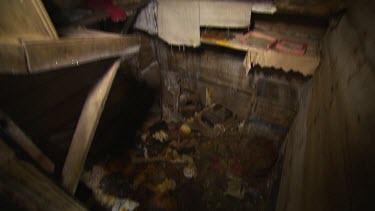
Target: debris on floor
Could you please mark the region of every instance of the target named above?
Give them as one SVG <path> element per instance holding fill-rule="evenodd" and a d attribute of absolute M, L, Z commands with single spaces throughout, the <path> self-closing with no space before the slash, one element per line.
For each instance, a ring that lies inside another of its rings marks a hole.
<path fill-rule="evenodd" d="M 255 210 L 266 203 L 270 195 L 270 191 L 273 181 L 273 167 L 277 159 L 277 146 L 275 142 L 265 138 L 252 136 L 239 130 L 239 125 L 244 125 L 245 121 L 236 119 L 230 110 L 221 105 L 213 105 L 212 107 L 204 109 L 193 117 L 179 122 L 150 120 L 136 137 L 136 146 L 126 152 L 124 158 L 114 158 L 104 163 L 98 164 L 84 174 L 82 180 L 93 192 L 97 201 L 113 210 L 131 210 L 135 209 L 142 210 L 158 209 L 167 210 L 243 210 Z"/>

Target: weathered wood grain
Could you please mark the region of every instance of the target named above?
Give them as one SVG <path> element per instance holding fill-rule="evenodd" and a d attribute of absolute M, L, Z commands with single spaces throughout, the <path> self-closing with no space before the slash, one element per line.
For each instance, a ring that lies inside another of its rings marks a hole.
<path fill-rule="evenodd" d="M 0 74 L 28 74 L 27 67 L 25 60 L 25 56 L 23 47 L 20 44 L 16 42 L 9 42 L 2 40 L 0 43 Z"/>
<path fill-rule="evenodd" d="M 41 166 L 40 167 L 48 173 L 52 174 L 54 172 L 55 166 L 53 162 L 36 146 L 33 142 L 15 123 L 4 113 L 0 110 L 0 120 L 5 122 L 5 126 L 1 128 L 10 136 L 12 140 L 18 144 L 22 149 L 26 151 L 31 158 L 37 163 Z"/>
<path fill-rule="evenodd" d="M 42 0 L 13 1 L 15 0 L 2 0 L 0 4 L 0 26 L 1 24 L 0 33 L 0 37 L 12 37 L 15 39 L 32 37 L 40 39 L 57 39 L 58 37 L 55 29 L 41 1 Z"/>
<path fill-rule="evenodd" d="M 65 210 L 69 211 L 82 210 L 87 210 L 77 201 L 72 198 L 34 167 L 28 163 L 17 159 L 14 154 L 13 150 L 0 138 L 0 191 L 6 199 L 12 201 L 19 206 L 28 210 Z"/>
<path fill-rule="evenodd" d="M 120 60 L 117 60 L 89 94 L 83 107 L 72 141 L 62 172 L 63 186 L 69 193 L 74 194 L 77 187 L 84 164 L 93 138 L 110 89 L 115 76 L 120 65 Z"/>
<path fill-rule="evenodd" d="M 132 36 L 101 36 L 103 37 L 89 35 L 91 36 L 66 38 L 58 40 L 36 41 L 24 41 L 27 62 L 30 73 L 35 73 L 44 71 L 48 71 L 59 68 L 70 66 L 77 66 L 80 64 L 108 58 L 125 56 L 134 54 L 139 51 L 140 46 L 138 37 Z"/>

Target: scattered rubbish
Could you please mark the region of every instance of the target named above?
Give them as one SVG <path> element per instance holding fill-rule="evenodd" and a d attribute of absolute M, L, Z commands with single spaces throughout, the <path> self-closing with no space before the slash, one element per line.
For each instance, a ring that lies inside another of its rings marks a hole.
<path fill-rule="evenodd" d="M 155 121 L 151 121 L 152 125 L 148 127 L 146 127 L 147 132 L 143 133 L 141 136 L 141 140 L 144 142 L 146 142 L 148 135 L 149 134 L 151 134 L 151 137 L 156 140 L 157 140 L 162 143 L 168 140 L 168 136 L 169 137 L 166 131 L 168 131 L 168 127 L 165 121 L 159 121 L 155 123 L 152 123 Z"/>
<path fill-rule="evenodd" d="M 150 134 L 152 134 L 158 131 L 162 130 L 166 131 L 168 130 L 168 126 L 166 122 L 164 121 L 159 121 L 155 123 L 148 128 Z"/>
<path fill-rule="evenodd" d="M 249 121 L 236 120 L 230 110 L 218 104 L 205 109 L 185 121 L 147 121 L 148 126 L 138 133 L 136 147 L 130 149 L 129 157 L 122 161 L 114 161 L 100 165 L 95 165 L 92 170 L 85 173 L 82 178 L 86 185 L 93 191 L 95 198 L 103 205 L 116 211 L 137 209 L 146 210 L 183 210 L 191 200 L 201 208 L 226 210 L 230 209 L 239 210 L 253 209 L 259 201 L 269 200 L 269 190 L 272 186 L 271 176 L 272 168 L 277 158 L 277 150 L 273 142 L 265 138 L 257 137 L 248 137 L 246 133 L 242 133 L 239 128 L 248 128 Z"/>
<path fill-rule="evenodd" d="M 200 109 L 200 100 L 198 95 L 190 92 L 191 91 L 185 90 L 181 90 L 181 92 L 179 96 L 178 104 L 178 108 L 179 112 L 183 117 L 188 118 L 194 116 L 195 112 L 199 111 Z"/>
<path fill-rule="evenodd" d="M 182 124 L 180 128 L 180 131 L 185 135 L 189 135 L 191 132 L 191 128 L 186 124 Z"/>
<path fill-rule="evenodd" d="M 103 184 L 110 180 L 108 180 L 110 172 L 103 167 L 97 165 L 92 168 L 92 171 L 85 172 L 82 176 L 82 180 L 86 185 L 88 187 L 92 190 L 95 198 L 100 204 L 108 208 L 112 208 L 112 211 L 133 210 L 139 206 L 139 203 L 129 198 L 125 197 L 119 197 L 115 195 L 109 194 L 103 189 L 106 184 Z M 118 191 L 122 192 L 123 195 L 128 194 L 128 192 L 123 192 L 123 188 L 124 186 L 118 188 L 117 192 Z M 108 179 L 103 179 L 106 178 Z"/>
<path fill-rule="evenodd" d="M 213 130 L 215 135 L 218 136 L 224 134 L 226 130 L 224 125 L 220 124 L 215 124 Z"/>
<path fill-rule="evenodd" d="M 149 158 L 148 153 L 148 151 L 146 147 L 143 147 L 143 154 L 146 159 Z"/>
<path fill-rule="evenodd" d="M 238 158 L 232 158 L 228 160 L 229 165 L 229 169 L 230 173 L 236 176 L 242 176 L 243 172 L 242 164 L 240 159 Z"/>
<path fill-rule="evenodd" d="M 113 22 L 117 22 L 123 20 L 125 20 L 127 17 L 127 13 L 120 7 L 114 4 L 113 1 L 109 0 L 88 0 L 88 6 L 93 9 L 96 10 L 101 9 L 99 10 L 104 10 L 110 17 Z"/>
<path fill-rule="evenodd" d="M 196 167 L 194 166 L 186 166 L 185 168 L 184 166 L 183 173 L 186 178 L 192 178 L 197 176 L 197 174 Z"/>
<path fill-rule="evenodd" d="M 140 11 L 138 16 L 134 24 L 135 29 L 139 29 L 148 33 L 152 35 L 156 35 L 158 31 L 157 28 L 157 19 L 156 21 L 157 13 L 157 2 L 156 0 L 152 0 L 152 1 Z"/>
<path fill-rule="evenodd" d="M 241 122 L 238 124 L 238 131 L 242 131 L 244 128 L 245 124 L 245 120 Z"/>
<path fill-rule="evenodd" d="M 194 122 L 194 118 L 192 117 L 191 117 L 187 119 L 187 123 L 192 124 Z"/>
<path fill-rule="evenodd" d="M 130 197 L 133 195 L 134 191 L 131 181 L 120 173 L 112 173 L 110 174 L 105 176 L 100 180 L 99 187 L 103 193 L 121 198 L 125 198 Z"/>
<path fill-rule="evenodd" d="M 203 121 L 212 127 L 217 124 L 222 124 L 233 115 L 232 111 L 231 111 L 221 105 L 217 104 L 213 106 L 212 109 L 207 110 L 202 113 L 202 121 Z"/>
<path fill-rule="evenodd" d="M 141 138 L 143 142 L 146 141 L 146 140 L 148 136 L 148 135 L 149 134 L 145 133 L 141 135 Z"/>
<path fill-rule="evenodd" d="M 177 150 L 180 153 L 186 154 L 190 152 L 193 153 L 191 152 L 197 151 L 198 146 L 199 144 L 197 139 L 184 139 L 184 140 L 179 142 L 175 141 L 171 141 L 169 145 L 169 147 L 170 147 Z"/>
<path fill-rule="evenodd" d="M 130 199 L 120 199 L 122 200 L 117 200 L 112 208 L 112 211 L 132 211 L 136 209 L 139 205 L 139 203 Z"/>
<path fill-rule="evenodd" d="M 155 191 L 160 193 L 164 193 L 171 190 L 173 191 L 175 189 L 176 185 L 175 181 L 172 179 L 166 178 L 168 179 L 165 179 L 162 183 L 158 184 L 156 189 L 155 190 Z"/>
<path fill-rule="evenodd" d="M 152 135 L 153 138 L 163 143 L 164 142 L 168 140 L 168 135 L 165 131 L 161 130 L 156 132 Z"/>
<path fill-rule="evenodd" d="M 253 197 L 259 199 L 257 198 L 261 199 L 264 197 L 261 195 L 259 191 L 254 188 L 251 187 L 247 187 L 246 189 L 246 193 L 252 196 Z"/>
<path fill-rule="evenodd" d="M 245 195 L 245 189 L 242 181 L 240 178 L 236 178 L 232 177 L 232 178 L 228 180 L 227 187 L 227 188 L 224 194 L 227 195 L 240 199 L 243 199 Z"/>

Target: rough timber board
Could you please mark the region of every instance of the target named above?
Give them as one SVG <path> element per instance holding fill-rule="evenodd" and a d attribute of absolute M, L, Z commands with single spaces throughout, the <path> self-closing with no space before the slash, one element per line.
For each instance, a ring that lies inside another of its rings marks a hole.
<path fill-rule="evenodd" d="M 74 194 L 78 184 L 91 143 L 93 138 L 102 112 L 113 81 L 119 67 L 121 61 L 117 60 L 98 83 L 96 84 L 94 88 L 89 94 L 84 105 L 74 134 L 69 151 L 63 168 L 62 177 L 64 187 L 69 193 Z"/>
<path fill-rule="evenodd" d="M 39 0 L 2 0 L 0 4 L 0 26 L 1 24 L 0 33 L 0 37 L 12 37 L 16 38 L 38 37 L 41 39 L 57 39 L 58 37 L 55 29 L 41 1 Z"/>
<path fill-rule="evenodd" d="M 76 66 L 81 64 L 115 57 L 130 56 L 138 52 L 140 47 L 140 38 L 136 36 L 122 36 L 115 34 L 92 31 L 81 31 L 62 39 L 56 40 L 23 40 L 22 44 L 18 41 L 11 40 L 7 39 L 0 42 L 0 74 L 30 74 L 47 71 L 70 66 Z"/>
<path fill-rule="evenodd" d="M 1 128 L 10 136 L 12 140 L 18 144 L 36 163 L 38 163 L 41 168 L 46 172 L 50 174 L 54 173 L 55 166 L 54 164 L 34 143 L 16 124 L 13 120 L 8 117 L 5 113 L 0 110 L 0 119 L 6 123 L 4 127 Z"/>
<path fill-rule="evenodd" d="M 28 210 L 64 210 L 69 211 L 82 210 L 86 210 L 86 209 L 62 190 L 30 164 L 24 161 L 17 159 L 12 149 L 0 138 L 0 193 L 9 200 L 10 200 Z"/>
<path fill-rule="evenodd" d="M 31 73 L 46 71 L 69 66 L 73 66 L 102 59 L 131 55 L 137 53 L 140 47 L 139 38 L 134 36 L 128 37 L 123 36 L 111 37 L 104 37 L 86 36 L 88 37 L 69 38 L 57 40 L 43 41 L 25 41 L 24 43 L 28 64 L 28 68 Z"/>
<path fill-rule="evenodd" d="M 19 44 L 15 42 L 11 42 L 7 43 L 4 42 L 0 42 L 0 74 L 26 74 L 28 73 L 27 68 L 24 51 L 23 47 Z"/>

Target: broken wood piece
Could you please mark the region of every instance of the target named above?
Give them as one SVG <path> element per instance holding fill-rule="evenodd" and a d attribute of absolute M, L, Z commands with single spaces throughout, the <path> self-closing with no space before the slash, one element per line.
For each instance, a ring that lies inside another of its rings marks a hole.
<path fill-rule="evenodd" d="M 3 123 L 1 127 L 11 139 L 19 145 L 36 163 L 38 163 L 41 168 L 48 173 L 51 174 L 54 172 L 55 166 L 53 162 L 36 146 L 33 142 L 16 124 L 16 123 L 11 120 L 5 113 L 0 110 L 0 119 Z"/>
<path fill-rule="evenodd" d="M 72 198 L 34 167 L 28 163 L 20 160 L 16 158 L 12 149 L 0 138 L 0 194 L 6 198 L 6 199 L 11 201 L 23 208 L 30 210 L 40 210 L 44 211 L 55 210 L 63 210 L 70 211 L 87 210 L 77 201 Z"/>
<path fill-rule="evenodd" d="M 42 72 L 69 66 L 77 66 L 81 64 L 108 58 L 130 56 L 138 52 L 140 47 L 140 41 L 138 37 L 134 36 L 124 36 L 107 33 L 96 33 L 91 32 L 90 34 L 82 35 L 80 36 L 76 34 L 72 37 L 68 37 L 58 40 L 29 41 L 25 40 L 23 43 L 25 50 L 27 66 L 30 73 Z"/>
<path fill-rule="evenodd" d="M 95 86 L 88 96 L 82 110 L 71 144 L 63 169 L 62 176 L 62 180 L 63 186 L 69 193 L 74 194 L 78 184 L 86 158 L 102 112 L 112 84 L 120 64 L 121 60 L 117 60 L 111 67 L 103 77 Z"/>

